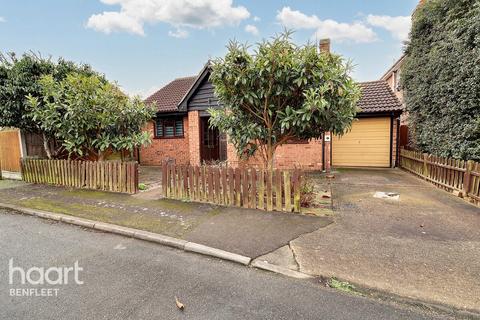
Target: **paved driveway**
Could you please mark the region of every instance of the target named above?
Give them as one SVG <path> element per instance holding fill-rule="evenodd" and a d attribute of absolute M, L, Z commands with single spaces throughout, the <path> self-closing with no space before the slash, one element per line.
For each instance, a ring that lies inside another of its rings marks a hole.
<path fill-rule="evenodd" d="M 417 178 L 400 170 L 353 170 L 343 170 L 337 175 L 333 187 L 333 194 L 335 213 L 335 223 L 327 227 L 300 237 L 290 243 L 302 271 L 315 275 L 336 276 L 357 283 L 405 296 L 463 308 L 480 310 L 480 209 L 444 191 L 437 189 Z M 376 191 L 396 192 L 400 194 L 399 201 L 380 199 L 372 197 Z"/>

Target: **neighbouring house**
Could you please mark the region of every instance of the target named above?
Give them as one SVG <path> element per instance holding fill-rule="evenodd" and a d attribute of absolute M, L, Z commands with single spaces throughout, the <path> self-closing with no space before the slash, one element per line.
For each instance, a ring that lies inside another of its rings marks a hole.
<path fill-rule="evenodd" d="M 209 80 L 210 69 L 208 63 L 197 76 L 175 79 L 146 99 L 146 103 L 154 103 L 157 108 L 156 116 L 145 129 L 151 133 L 153 143 L 149 146 L 141 148 L 138 159 L 142 165 L 161 165 L 163 161 L 172 161 L 178 164 L 198 165 L 205 162 L 227 161 L 229 165 L 235 167 L 246 163 L 237 157 L 234 147 L 227 142 L 227 137 L 215 128 L 210 128 L 208 124 L 209 115 L 208 109 L 222 107 L 215 95 L 213 86 Z M 332 137 L 330 154 L 326 155 L 324 151 L 326 145 L 331 143 L 316 139 L 309 141 L 292 141 L 278 148 L 274 158 L 275 168 L 291 168 L 298 167 L 311 170 L 324 170 L 328 157 L 333 167 L 395 167 L 398 162 L 398 135 L 399 121 L 403 106 L 385 80 L 361 83 L 362 97 L 358 104 L 361 111 L 350 132 L 341 137 Z M 248 165 L 261 166 L 259 159 L 253 158 L 248 160 Z"/>
<path fill-rule="evenodd" d="M 401 69 L 406 57 L 404 53 L 393 65 L 381 78 L 380 80 L 386 81 L 399 100 L 401 104 L 405 107 L 404 94 L 403 89 L 400 82 L 401 76 Z M 407 149 L 410 144 L 410 138 L 408 126 L 408 112 L 403 112 L 400 119 L 399 138 L 399 146 Z"/>
<path fill-rule="evenodd" d="M 401 68 L 405 60 L 405 55 L 403 54 L 393 65 L 381 78 L 380 80 L 386 81 L 399 100 L 402 104 L 404 103 L 403 94 L 403 90 L 400 84 L 401 74 Z"/>

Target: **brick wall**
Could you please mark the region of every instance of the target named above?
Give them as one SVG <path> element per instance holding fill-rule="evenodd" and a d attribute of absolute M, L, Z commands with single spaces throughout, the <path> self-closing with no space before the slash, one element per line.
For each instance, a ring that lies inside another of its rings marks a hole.
<path fill-rule="evenodd" d="M 322 140 L 313 140 L 308 143 L 299 143 L 297 144 L 291 143 L 283 145 L 277 148 L 275 155 L 274 164 L 275 168 L 284 169 L 301 168 L 305 170 L 322 170 Z M 261 156 L 255 156 L 246 161 L 239 161 L 234 146 L 228 143 L 227 150 L 227 158 L 229 165 L 233 166 L 233 167 L 246 165 L 260 167 L 264 166 Z"/>
<path fill-rule="evenodd" d="M 161 165 L 163 160 L 169 160 L 173 159 L 178 164 L 187 164 L 190 162 L 189 153 L 189 135 L 188 118 L 184 116 L 184 137 L 180 138 L 158 139 L 154 138 L 154 122 L 152 121 L 148 123 L 145 130 L 150 133 L 152 140 L 152 144 L 149 146 L 140 148 L 140 164 L 145 165 Z"/>
<path fill-rule="evenodd" d="M 397 159 L 397 142 L 398 132 L 397 118 L 395 118 L 393 119 L 392 142 L 392 167 L 396 167 L 397 165 L 396 161 Z"/>

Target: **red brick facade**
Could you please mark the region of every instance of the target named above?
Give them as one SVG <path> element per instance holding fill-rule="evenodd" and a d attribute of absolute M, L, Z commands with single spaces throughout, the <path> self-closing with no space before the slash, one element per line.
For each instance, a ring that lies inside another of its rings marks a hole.
<path fill-rule="evenodd" d="M 305 170 L 323 170 L 322 159 L 322 140 L 313 140 L 308 143 L 288 143 L 277 148 L 274 160 L 274 166 L 279 169 L 301 168 Z M 234 167 L 248 165 L 248 166 L 263 167 L 263 162 L 260 156 L 253 157 L 246 161 L 239 161 L 234 146 L 228 143 L 227 150 L 227 154 L 228 164 Z"/>
<path fill-rule="evenodd" d="M 173 160 L 178 164 L 187 164 L 198 165 L 201 163 L 200 154 L 200 119 L 198 111 L 190 111 L 184 118 L 184 137 L 163 139 L 154 138 L 154 121 L 150 122 L 146 128 L 150 133 L 152 137 L 152 145 L 140 149 L 140 163 L 143 165 L 161 165 L 163 160 Z M 307 143 L 290 143 L 280 146 L 275 153 L 274 166 L 279 169 L 283 169 L 300 168 L 306 170 L 324 170 L 323 159 L 324 161 L 322 140 L 313 140 Z M 246 161 L 238 159 L 235 149 L 230 142 L 227 146 L 227 161 L 229 165 L 233 167 L 242 166 L 254 166 L 259 168 L 263 166 L 263 162 L 260 156 L 253 157 Z M 397 151 L 397 119 L 394 118 L 392 132 L 392 165 L 396 167 Z"/>
<path fill-rule="evenodd" d="M 149 122 L 146 129 L 150 133 L 152 140 L 152 144 L 146 147 L 140 148 L 140 163 L 143 165 L 161 165 L 164 160 L 174 160 L 178 164 L 190 164 L 189 141 L 189 135 L 188 118 L 184 116 L 184 138 L 167 138 L 163 139 L 154 137 L 154 129 L 155 125 L 153 121 Z"/>

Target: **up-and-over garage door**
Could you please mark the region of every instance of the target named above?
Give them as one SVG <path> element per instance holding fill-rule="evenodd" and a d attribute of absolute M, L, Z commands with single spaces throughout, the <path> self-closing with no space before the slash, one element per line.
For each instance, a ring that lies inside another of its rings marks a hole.
<path fill-rule="evenodd" d="M 361 118 L 353 122 L 351 131 L 340 137 L 334 135 L 332 143 L 332 165 L 335 167 L 390 167 L 391 120 L 391 117 L 379 117 L 377 118 Z"/>

